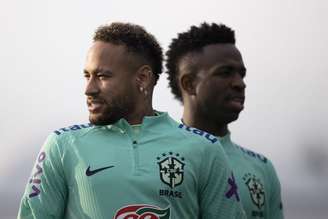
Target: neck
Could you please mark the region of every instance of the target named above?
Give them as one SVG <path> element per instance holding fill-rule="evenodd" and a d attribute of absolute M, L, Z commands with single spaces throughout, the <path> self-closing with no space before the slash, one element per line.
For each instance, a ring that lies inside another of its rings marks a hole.
<path fill-rule="evenodd" d="M 183 117 L 183 123 L 187 125 L 187 126 L 194 127 L 212 134 L 216 136 L 222 137 L 226 135 L 228 132 L 228 125 L 219 123 L 213 119 L 207 118 L 203 118 L 205 117 L 194 112 L 189 111 L 186 109 L 187 107 L 184 108 Z"/>
<path fill-rule="evenodd" d="M 131 113 L 133 114 L 128 115 L 126 119 L 129 124 L 131 125 L 135 125 L 140 124 L 143 122 L 143 118 L 147 116 L 154 116 L 155 114 L 154 109 L 153 111 L 152 103 L 151 99 L 149 100 L 144 102 L 136 105 L 137 106 L 135 112 Z"/>

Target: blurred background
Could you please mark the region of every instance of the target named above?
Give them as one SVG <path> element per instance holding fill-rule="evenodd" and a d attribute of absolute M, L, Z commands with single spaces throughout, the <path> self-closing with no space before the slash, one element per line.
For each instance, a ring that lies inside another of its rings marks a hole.
<path fill-rule="evenodd" d="M 328 219 L 328 93 L 326 89 L 328 78 L 328 5 L 327 1 L 283 0 L 268 1 L 252 0 L 235 0 L 225 1 L 213 0 L 189 1 L 158 0 L 118 1 L 44 0 L 24 1 L 14 0 L 8 1 L 0 0 L 0 63 L 1 75 L 0 98 L 1 102 L 0 125 L 1 150 L 0 157 L 0 219 L 11 219 L 16 217 L 20 199 L 37 154 L 47 135 L 54 130 L 66 126 L 87 122 L 87 109 L 85 103 L 83 69 L 86 53 L 91 43 L 94 30 L 100 25 L 114 21 L 126 21 L 142 25 L 158 39 L 165 50 L 173 37 L 179 32 L 187 30 L 190 25 L 199 25 L 202 21 L 223 23 L 231 27 L 236 31 L 237 45 L 241 52 L 248 71 L 246 79 L 247 87 L 245 109 L 239 120 L 231 125 L 232 137 L 235 141 L 270 158 L 276 167 L 282 186 L 284 206 L 286 218 L 293 219 Z M 166 75 L 163 73 L 154 94 L 154 105 L 156 109 L 169 112 L 175 119 L 180 120 L 182 107 L 173 97 L 167 87 Z"/>

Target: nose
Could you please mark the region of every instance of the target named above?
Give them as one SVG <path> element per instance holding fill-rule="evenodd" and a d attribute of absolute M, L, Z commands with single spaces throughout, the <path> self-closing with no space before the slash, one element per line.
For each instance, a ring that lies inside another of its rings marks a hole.
<path fill-rule="evenodd" d="M 232 87 L 237 90 L 240 91 L 244 91 L 246 87 L 246 85 L 244 81 L 244 78 L 240 75 L 242 74 L 236 73 L 235 73 L 233 78 L 232 81 Z"/>
<path fill-rule="evenodd" d="M 90 77 L 87 81 L 86 87 L 85 90 L 85 95 L 88 96 L 96 96 L 99 92 L 100 91 L 99 88 L 98 84 L 93 77 Z"/>

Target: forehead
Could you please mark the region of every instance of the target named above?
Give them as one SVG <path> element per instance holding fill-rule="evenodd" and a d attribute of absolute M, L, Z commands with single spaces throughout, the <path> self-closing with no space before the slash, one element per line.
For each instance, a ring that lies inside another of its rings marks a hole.
<path fill-rule="evenodd" d="M 114 64 L 122 61 L 124 58 L 126 54 L 126 49 L 124 45 L 117 45 L 110 43 L 98 41 L 97 41 L 92 44 L 92 45 L 89 50 L 87 56 L 87 64 L 98 65 L 105 65 L 105 66 Z"/>
<path fill-rule="evenodd" d="M 208 45 L 204 47 L 200 53 L 197 53 L 196 58 L 198 62 L 198 64 L 204 67 L 209 67 L 209 68 L 214 65 L 225 64 L 234 64 L 243 65 L 243 62 L 242 57 L 238 49 L 232 44 L 211 44 L 213 45 Z"/>
<path fill-rule="evenodd" d="M 180 76 L 187 74 L 191 72 L 206 72 L 211 69 L 222 66 L 228 65 L 238 67 L 236 68 L 245 67 L 243 62 L 242 57 L 238 49 L 232 44 L 212 44 L 205 46 L 200 50 L 194 51 L 195 52 L 190 52 L 185 55 L 179 60 L 178 65 L 178 71 Z"/>

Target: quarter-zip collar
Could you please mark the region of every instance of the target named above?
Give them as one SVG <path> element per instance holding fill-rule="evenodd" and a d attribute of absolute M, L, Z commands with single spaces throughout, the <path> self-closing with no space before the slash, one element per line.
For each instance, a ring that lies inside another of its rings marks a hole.
<path fill-rule="evenodd" d="M 227 144 L 232 144 L 231 138 L 231 134 L 228 130 L 228 133 L 222 137 L 218 136 L 217 136 L 222 144 L 226 145 Z"/>
<path fill-rule="evenodd" d="M 144 117 L 142 122 L 140 125 L 140 134 L 144 131 L 142 130 L 147 130 L 152 129 L 153 131 L 156 130 L 161 130 L 161 127 L 168 122 L 168 113 L 164 112 L 155 111 L 155 115 L 153 116 L 146 116 Z M 132 136 L 134 132 L 133 129 L 132 125 L 131 125 L 123 118 L 119 119 L 116 123 L 109 125 L 106 126 L 107 129 L 112 131 L 116 131 L 122 133 L 126 133 L 131 136 Z"/>

